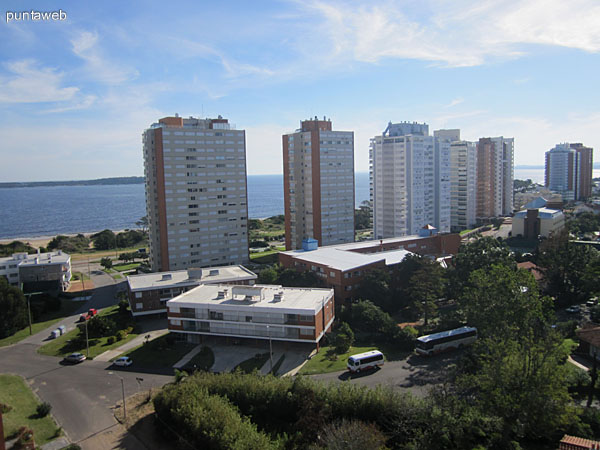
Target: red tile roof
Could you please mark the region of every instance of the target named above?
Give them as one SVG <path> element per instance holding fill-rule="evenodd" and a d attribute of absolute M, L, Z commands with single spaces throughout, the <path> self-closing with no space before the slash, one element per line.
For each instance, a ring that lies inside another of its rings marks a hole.
<path fill-rule="evenodd" d="M 588 450 L 592 450 L 600 449 L 600 441 L 591 440 L 575 436 L 565 435 L 560 442 L 559 450 L 577 450 L 581 449 Z"/>

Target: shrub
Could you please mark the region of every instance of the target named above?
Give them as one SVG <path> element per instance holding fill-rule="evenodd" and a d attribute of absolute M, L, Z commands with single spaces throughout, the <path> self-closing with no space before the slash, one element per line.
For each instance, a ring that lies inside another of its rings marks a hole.
<path fill-rule="evenodd" d="M 118 330 L 115 336 L 117 341 L 119 341 L 123 340 L 126 336 L 126 332 L 123 330 Z"/>
<path fill-rule="evenodd" d="M 7 413 L 13 409 L 10 405 L 6 404 L 4 404 L 0 403 L 0 413 L 4 414 Z"/>
<path fill-rule="evenodd" d="M 38 405 L 37 404 L 36 410 L 37 414 L 39 417 L 43 417 L 47 416 L 50 412 L 52 408 L 52 407 L 49 402 L 44 402 Z"/>
<path fill-rule="evenodd" d="M 123 299 L 119 301 L 119 314 L 123 315 L 127 315 L 129 312 L 129 302 L 125 299 Z"/>
<path fill-rule="evenodd" d="M 110 345 L 114 344 L 116 340 L 114 336 L 109 336 L 107 340 L 107 344 Z"/>
<path fill-rule="evenodd" d="M 133 332 L 134 328 L 133 326 L 129 326 L 125 329 L 126 333 L 127 334 L 131 334 Z"/>

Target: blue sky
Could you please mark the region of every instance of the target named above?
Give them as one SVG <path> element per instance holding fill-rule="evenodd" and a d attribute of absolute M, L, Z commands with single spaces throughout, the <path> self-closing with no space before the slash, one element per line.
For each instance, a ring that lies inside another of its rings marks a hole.
<path fill-rule="evenodd" d="M 141 132 L 160 117 L 171 115 L 216 117 L 219 113 L 247 132 L 248 174 L 282 173 L 281 134 L 297 129 L 300 120 L 317 115 L 330 117 L 335 129 L 355 131 L 355 170 L 368 171 L 368 139 L 384 130 L 388 121 L 426 121 L 431 129 L 460 128 L 464 139 L 503 135 L 515 138 L 515 164 L 543 165 L 543 153 L 559 142 L 580 142 L 600 148 L 600 25 L 600 4 L 595 0 L 464 1 L 460 0 L 382 1 L 378 2 L 300 1 L 158 2 L 152 1 L 4 1 L 0 38 L 0 181 L 58 180 L 143 175 Z M 56 22 L 6 21 L 7 11 L 65 11 L 68 19 Z"/>

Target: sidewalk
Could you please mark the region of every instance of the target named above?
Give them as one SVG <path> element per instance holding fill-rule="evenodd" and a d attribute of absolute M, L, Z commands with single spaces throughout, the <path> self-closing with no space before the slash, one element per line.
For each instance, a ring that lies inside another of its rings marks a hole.
<path fill-rule="evenodd" d="M 202 350 L 203 345 L 199 344 L 192 350 L 186 354 L 186 355 L 173 365 L 174 368 L 179 369 L 184 366 L 195 356 Z"/>
<path fill-rule="evenodd" d="M 135 338 L 130 341 L 119 347 L 105 352 L 99 355 L 94 358 L 95 361 L 103 361 L 107 362 L 123 353 L 140 345 L 144 343 L 147 335 L 150 335 L 150 341 L 155 339 L 163 335 L 168 333 L 168 329 L 161 329 L 148 332 L 144 332 L 139 335 Z"/>

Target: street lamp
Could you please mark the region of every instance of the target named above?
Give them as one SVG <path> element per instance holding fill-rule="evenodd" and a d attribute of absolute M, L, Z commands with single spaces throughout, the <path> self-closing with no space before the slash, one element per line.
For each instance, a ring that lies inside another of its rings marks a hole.
<path fill-rule="evenodd" d="M 108 372 L 109 375 L 114 375 L 118 377 L 121 381 L 122 389 L 122 399 L 123 403 L 124 419 L 124 420 L 125 425 L 127 421 L 126 410 L 125 396 L 124 385 L 124 379 L 118 375 L 112 372 Z"/>
<path fill-rule="evenodd" d="M 273 368 L 272 349 L 272 343 L 270 331 L 270 326 L 268 325 L 266 326 L 267 330 L 269 339 L 269 348 L 270 366 L 270 371 L 271 373 L 273 372 Z"/>

